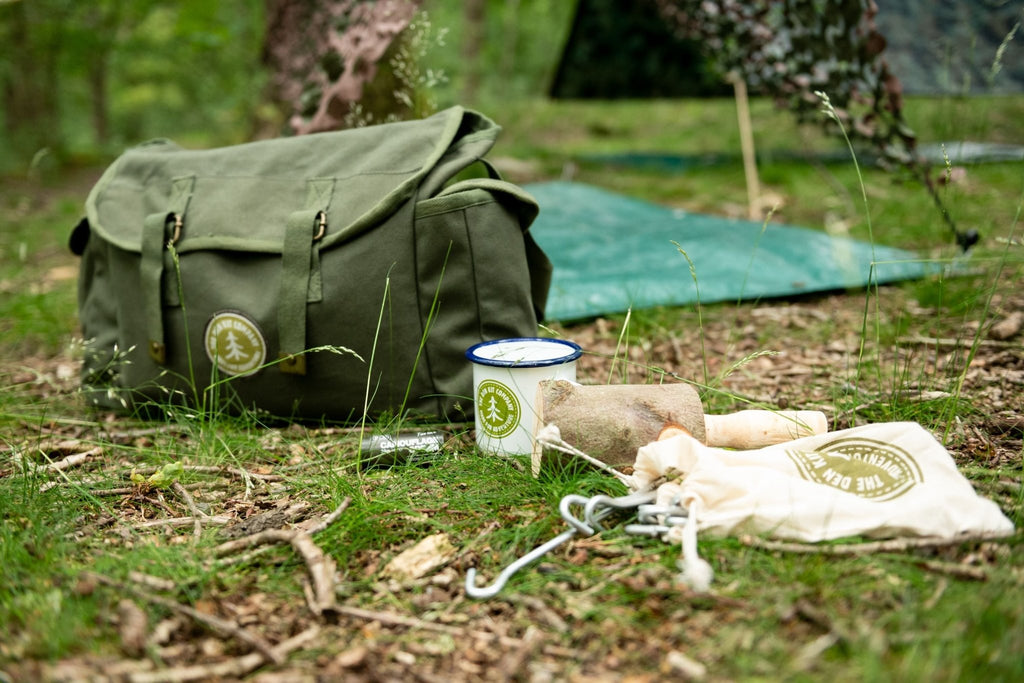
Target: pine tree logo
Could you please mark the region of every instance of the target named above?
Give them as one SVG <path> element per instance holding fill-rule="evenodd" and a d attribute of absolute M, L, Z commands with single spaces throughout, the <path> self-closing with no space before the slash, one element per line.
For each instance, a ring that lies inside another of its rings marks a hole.
<path fill-rule="evenodd" d="M 204 336 L 206 352 L 211 361 L 225 374 L 239 376 L 255 373 L 264 363 L 266 358 L 266 343 L 262 333 L 256 322 L 241 313 L 234 311 L 221 311 L 214 315 L 207 324 Z"/>
<path fill-rule="evenodd" d="M 504 438 L 513 432 L 519 424 L 521 415 L 520 403 L 514 392 L 502 383 L 492 380 L 482 380 L 477 387 L 476 408 L 480 425 L 485 434 L 493 438 Z"/>

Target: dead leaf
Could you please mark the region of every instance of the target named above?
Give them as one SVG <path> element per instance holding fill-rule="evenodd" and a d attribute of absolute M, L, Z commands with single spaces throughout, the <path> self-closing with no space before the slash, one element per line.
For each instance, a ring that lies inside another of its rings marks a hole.
<path fill-rule="evenodd" d="M 45 275 L 45 279 L 51 281 L 62 281 L 77 279 L 79 269 L 77 265 L 60 265 L 50 268 Z"/>
<path fill-rule="evenodd" d="M 415 579 L 420 578 L 443 566 L 452 560 L 457 551 L 446 534 L 441 533 L 424 538 L 414 546 L 401 553 L 390 561 L 383 571 L 383 575 L 398 578 Z"/>
<path fill-rule="evenodd" d="M 148 625 L 148 618 L 145 612 L 132 600 L 125 598 L 118 603 L 119 633 L 122 649 L 128 656 L 137 657 L 143 654 L 147 639 Z"/>
<path fill-rule="evenodd" d="M 707 669 L 705 665 L 689 657 L 681 652 L 673 650 L 669 652 L 666 656 L 664 663 L 664 667 L 668 672 L 672 672 L 682 676 L 684 680 L 691 680 L 695 681 L 702 680 L 707 676 Z"/>
<path fill-rule="evenodd" d="M 342 652 L 335 657 L 333 661 L 334 665 L 343 669 L 353 669 L 358 668 L 364 665 L 367 659 L 369 652 L 366 647 L 360 646 L 354 646 Z"/>
<path fill-rule="evenodd" d="M 1024 312 L 1020 311 L 1015 311 L 991 326 L 988 336 L 992 339 L 1002 341 L 1010 339 L 1018 334 L 1024 324 Z"/>

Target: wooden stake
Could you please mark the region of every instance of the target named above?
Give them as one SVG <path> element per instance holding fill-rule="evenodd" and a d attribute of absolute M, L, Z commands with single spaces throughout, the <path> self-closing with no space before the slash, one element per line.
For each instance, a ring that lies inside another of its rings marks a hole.
<path fill-rule="evenodd" d="M 751 220 L 761 220 L 760 193 L 759 181 L 756 164 L 756 157 L 746 84 L 741 75 L 734 73 L 729 77 L 734 87 L 742 154 L 748 197 L 748 215 Z"/>
<path fill-rule="evenodd" d="M 783 411 L 747 410 L 727 415 L 705 415 L 698 393 L 689 384 L 635 385 L 579 385 L 562 379 L 539 382 L 535 402 L 535 436 L 547 425 L 556 425 L 562 440 L 611 467 L 632 465 L 636 459 L 637 449 L 658 439 L 663 430 L 672 427 L 681 428 L 700 441 L 714 447 L 745 449 L 757 448 L 827 431 L 827 417 L 819 411 Z M 533 471 L 539 472 L 543 446 L 538 440 L 533 453 Z"/>

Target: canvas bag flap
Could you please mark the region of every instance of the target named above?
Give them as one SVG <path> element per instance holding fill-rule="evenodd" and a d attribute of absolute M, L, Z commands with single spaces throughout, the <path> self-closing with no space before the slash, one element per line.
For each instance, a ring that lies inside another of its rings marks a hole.
<path fill-rule="evenodd" d="M 176 250 L 223 249 L 269 253 L 280 252 L 289 217 L 302 210 L 324 211 L 328 229 L 320 243 L 322 250 L 349 239 L 379 223 L 419 190 L 420 197 L 438 191 L 448 178 L 446 164 L 457 170 L 489 150 L 501 128 L 482 115 L 456 106 L 425 119 L 349 130 L 253 142 L 226 148 L 191 151 L 165 140 L 149 142 L 125 152 L 106 172 L 90 193 L 85 206 L 90 227 L 105 240 L 125 251 L 142 251 L 142 219 L 170 211 L 183 216 L 183 226 Z M 202 203 L 189 203 L 193 195 L 203 196 Z"/>
<path fill-rule="evenodd" d="M 406 410 L 435 416 L 458 412 L 472 385 L 461 354 L 484 335 L 517 336 L 534 333 L 550 279 L 550 264 L 527 232 L 538 208 L 534 198 L 502 179 L 484 159 L 501 129 L 484 115 L 454 107 L 426 119 L 200 151 L 187 150 L 164 139 L 127 150 L 107 170 L 86 199 L 86 218 L 72 231 L 71 248 L 82 257 L 78 306 L 88 347 L 82 376 L 100 405 L 115 408 L 150 402 L 198 400 L 198 392 L 227 390 L 215 398 L 232 411 L 252 407 L 282 417 L 348 419 L 362 411 Z M 237 348 L 220 339 L 223 322 L 245 327 L 249 365 L 221 362 Z M 488 175 L 457 181 L 462 171 L 479 161 Z M 380 349 L 371 384 L 365 363 Z M 387 325 L 376 325 L 387 300 Z M 435 316 L 442 297 L 446 308 Z"/>

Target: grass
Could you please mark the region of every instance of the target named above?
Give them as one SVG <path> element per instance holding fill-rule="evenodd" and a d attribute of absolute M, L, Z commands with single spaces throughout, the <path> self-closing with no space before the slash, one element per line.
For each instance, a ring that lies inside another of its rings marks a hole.
<path fill-rule="evenodd" d="M 338 565 L 340 604 L 420 620 L 414 628 L 346 617 L 324 625 L 324 636 L 289 662 L 298 671 L 354 673 L 338 662 L 364 647 L 363 667 L 385 678 L 421 672 L 463 681 L 508 671 L 521 677 L 592 675 L 678 676 L 667 653 L 677 652 L 706 666 L 713 679 L 1018 680 L 1024 673 L 1024 551 L 1019 539 L 929 551 L 845 557 L 765 551 L 731 538 L 700 538 L 701 553 L 717 572 L 711 595 L 694 595 L 676 585 L 678 547 L 625 535 L 618 526 L 565 547 L 514 577 L 499 599 L 466 601 L 460 585 L 467 567 L 476 566 L 484 583 L 519 555 L 565 529 L 556 505 L 567 493 L 622 493 L 620 485 L 583 467 L 550 468 L 534 480 L 527 464 L 480 456 L 465 424 L 442 424 L 450 443 L 429 466 L 359 468 L 359 431 L 262 424 L 257 416 L 197 418 L 181 410 L 166 424 L 105 417 L 85 409 L 71 374 L 75 282 L 56 268 L 75 264 L 62 248 L 84 197 L 81 185 L 16 183 L 0 201 L 12 219 L 0 232 L 0 620 L 6 626 L 0 652 L 0 678 L 39 679 L 43 664 L 76 663 L 80 674 L 122 658 L 118 592 L 83 580 L 86 569 L 129 584 L 135 571 L 169 582 L 151 592 L 243 623 L 277 643 L 310 623 L 303 591 L 305 564 L 291 548 L 274 547 L 232 564 L 214 557 L 221 527 L 144 527 L 146 521 L 190 514 L 182 497 L 169 485 L 132 484 L 131 474 L 180 462 L 186 467 L 175 478 L 207 513 L 242 520 L 287 504 L 305 503 L 314 518 L 351 498 L 347 511 L 315 539 Z M 987 425 L 995 412 L 1020 413 L 1021 338 L 993 347 L 985 334 L 991 322 L 1021 304 L 1020 212 L 1024 178 L 1020 162 L 971 165 L 965 182 L 942 190 L 958 223 L 984 233 L 966 273 L 878 289 L 771 302 L 636 311 L 592 325 L 553 326 L 555 332 L 586 343 L 584 376 L 596 381 L 652 381 L 667 373 L 701 380 L 709 406 L 726 411 L 748 400 L 774 406 L 827 406 L 836 425 L 912 419 L 944 437 L 962 472 L 1019 526 L 1024 520 L 1019 432 L 998 435 Z M 497 152 L 536 161 L 539 176 L 556 177 L 572 163 L 576 179 L 692 210 L 743 213 L 745 196 L 731 101 L 704 102 L 512 103 L 494 117 L 507 126 Z M 753 111 L 764 184 L 784 200 L 772 219 L 819 228 L 839 222 L 854 236 L 917 250 L 930 259 L 953 259 L 957 252 L 923 189 L 863 164 L 861 183 L 852 164 L 820 161 L 838 145 L 756 102 Z M 976 139 L 1020 143 L 1019 98 L 984 100 L 909 100 L 910 118 L 926 140 Z M 135 658 L 166 666 L 243 653 L 246 648 L 189 622 Z M 411 582 L 389 578 L 381 571 L 398 553 L 435 532 L 449 535 L 458 552 L 450 567 Z M 618 166 L 593 159 L 599 154 L 666 150 L 723 157 L 694 173 Z M 100 453 L 84 465 L 57 472 L 32 467 L 95 447 Z M 152 630 L 173 616 L 164 607 L 139 600 Z M 466 635 L 483 629 L 514 639 L 520 649 Z M 252 481 L 193 467 L 239 468 L 252 474 Z M 543 643 L 530 645 L 530 628 L 542 633 Z"/>
<path fill-rule="evenodd" d="M 529 102 L 504 104 L 492 114 L 507 128 L 499 142 L 499 153 L 539 160 L 542 172 L 557 176 L 573 163 L 577 179 L 620 192 L 698 212 L 731 213 L 744 217 L 746 197 L 734 102 L 726 99 L 679 103 L 671 101 L 601 103 L 569 102 L 551 106 Z M 850 221 L 851 236 L 868 239 L 856 170 L 841 138 L 826 136 L 818 126 L 798 127 L 788 113 L 775 110 L 769 102 L 755 99 L 751 108 L 763 189 L 783 199 L 774 220 L 803 226 L 824 227 L 828 213 Z M 908 99 L 906 117 L 918 133 L 921 146 L 962 140 L 1019 144 L 1018 98 Z M 926 250 L 928 256 L 942 255 L 948 232 L 926 193 L 913 180 L 865 167 L 870 213 L 880 243 Z M 1018 163 L 970 164 L 966 182 L 942 189 L 943 199 L 955 204 L 954 219 L 987 235 L 1005 234 L 1024 186 Z M 674 171 L 658 166 L 626 166 L 590 161 L 595 155 L 647 152 L 709 159 L 714 162 Z"/>
<path fill-rule="evenodd" d="M 30 354 L 34 351 L 51 354 L 61 349 L 73 331 L 76 308 L 75 292 L 73 284 L 77 265 L 65 247 L 67 236 L 80 217 L 81 206 L 68 195 L 42 207 L 18 191 L 7 196 L 0 195 L 0 208 L 6 214 L 0 234 L 0 348 L 19 354 Z"/>

